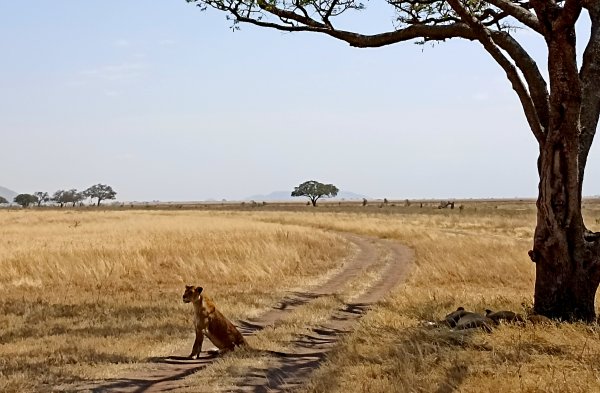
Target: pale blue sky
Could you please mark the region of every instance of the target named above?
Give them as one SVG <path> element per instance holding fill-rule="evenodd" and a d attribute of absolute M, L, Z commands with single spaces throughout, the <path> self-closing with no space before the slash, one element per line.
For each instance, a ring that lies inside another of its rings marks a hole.
<path fill-rule="evenodd" d="M 0 185 L 21 192 L 67 188 L 83 189 L 98 182 L 110 184 L 118 191 L 119 200 L 168 200 L 235 199 L 276 190 L 289 190 L 309 178 L 332 183 L 340 188 L 376 197 L 401 198 L 443 198 L 536 196 L 537 184 L 537 148 L 518 102 L 501 70 L 475 42 L 455 41 L 423 47 L 408 43 L 376 49 L 356 49 L 331 38 L 313 34 L 290 34 L 243 25 L 241 32 L 231 32 L 224 15 L 213 11 L 203 13 L 183 0 L 158 1 L 130 0 L 25 2 L 4 0 L 0 6 Z M 392 29 L 392 11 L 368 2 L 369 12 L 346 21 L 366 33 Z M 595 143 L 588 166 L 585 195 L 600 194 L 600 151 Z M 524 38 L 543 64 L 545 55 L 541 41 L 523 33 Z"/>

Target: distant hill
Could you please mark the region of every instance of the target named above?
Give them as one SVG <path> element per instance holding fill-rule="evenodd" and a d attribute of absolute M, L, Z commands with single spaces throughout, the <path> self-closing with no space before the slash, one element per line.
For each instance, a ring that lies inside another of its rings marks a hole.
<path fill-rule="evenodd" d="M 300 200 L 300 198 L 291 197 L 291 191 L 275 191 L 265 195 L 255 195 L 245 198 L 245 200 L 264 201 L 281 201 Z M 334 198 L 330 198 L 333 200 L 361 200 L 368 197 L 363 195 L 348 191 L 339 191 L 337 196 Z"/>
<path fill-rule="evenodd" d="M 14 199 L 18 194 L 18 193 L 11 190 L 7 188 L 3 187 L 0 186 L 0 195 L 10 202 L 12 202 Z"/>

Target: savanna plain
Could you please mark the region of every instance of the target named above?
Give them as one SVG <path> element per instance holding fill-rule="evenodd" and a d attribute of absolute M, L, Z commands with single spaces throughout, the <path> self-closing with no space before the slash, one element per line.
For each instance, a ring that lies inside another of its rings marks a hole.
<path fill-rule="evenodd" d="M 318 208 L 301 205 L 241 205 L 82 208 L 57 209 L 0 210 L 0 392 L 70 391 L 76 383 L 108 379 L 149 366 L 151 358 L 189 352 L 193 339 L 191 307 L 180 300 L 185 284 L 201 285 L 233 322 L 255 317 L 272 308 L 287 293 L 321 283 L 341 269 L 357 250 L 342 233 L 397 241 L 415 250 L 408 278 L 362 317 L 354 330 L 346 335 L 300 389 L 308 392 L 600 392 L 600 329 L 597 324 L 501 325 L 491 333 L 479 331 L 458 335 L 448 330 L 425 327 L 424 321 L 436 321 L 459 306 L 475 311 L 507 309 L 527 314 L 532 304 L 535 265 L 528 259 L 535 223 L 535 206 L 532 201 L 463 201 L 464 209 L 437 209 L 437 204 L 399 203 L 359 205 L 322 202 Z M 376 269 L 352 280 L 338 296 L 322 298 L 294 310 L 284 322 L 247 338 L 252 348 L 284 351 L 294 337 L 324 321 L 335 307 L 359 293 L 380 274 Z M 186 378 L 184 391 L 228 391 L 253 365 L 268 362 L 268 351 L 236 350 Z M 590 199 L 583 204 L 587 226 L 600 231 L 600 201 Z"/>

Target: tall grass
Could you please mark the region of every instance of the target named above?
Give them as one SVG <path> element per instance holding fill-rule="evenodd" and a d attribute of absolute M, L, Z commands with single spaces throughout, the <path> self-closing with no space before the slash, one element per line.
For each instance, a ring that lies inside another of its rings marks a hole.
<path fill-rule="evenodd" d="M 526 312 L 532 301 L 535 265 L 528 259 L 535 223 L 535 207 L 530 203 L 465 203 L 465 210 L 439 210 L 431 206 L 354 206 L 288 207 L 282 212 L 270 204 L 261 211 L 214 211 L 0 212 L 0 391 L 46 391 L 57 384 L 89 378 L 114 377 L 144 361 L 147 356 L 166 354 L 175 349 L 183 353 L 189 351 L 190 309 L 180 302 L 182 284 L 202 285 L 231 319 L 251 317 L 275 303 L 285 290 L 316 282 L 339 265 L 350 249 L 331 229 L 397 240 L 415 249 L 415 265 L 407 281 L 361 320 L 356 330 L 347 336 L 325 364 L 305 385 L 304 392 L 600 392 L 600 331 L 597 326 L 570 324 L 543 326 L 501 326 L 491 334 L 476 332 L 459 335 L 422 327 L 422 322 L 439 319 L 458 306 L 481 312 L 486 308 Z M 333 297 L 299 309 L 288 321 L 251 339 L 253 346 L 284 349 L 294 334 L 328 316 L 329 308 L 338 306 L 339 299 Z M 269 360 L 242 351 L 194 375 L 188 383 L 200 383 L 198 390 L 214 390 L 229 386 L 246 370 Z M 585 202 L 586 222 L 591 229 L 600 230 L 600 204 Z"/>
<path fill-rule="evenodd" d="M 402 214 L 353 214 L 345 213 L 310 215 L 292 213 L 261 215 L 262 220 L 358 233 L 397 240 L 412 247 L 416 252 L 415 266 L 408 281 L 384 302 L 363 318 L 357 328 L 332 355 L 329 360 L 306 385 L 303 392 L 514 392 L 600 392 L 600 329 L 595 325 L 566 324 L 545 326 L 502 326 L 489 335 L 482 332 L 456 334 L 444 329 L 430 329 L 422 326 L 422 321 L 436 321 L 459 306 L 481 313 L 486 308 L 512 310 L 526 314 L 532 305 L 535 267 L 526 254 L 531 247 L 535 218 L 533 205 L 500 208 L 479 206 L 462 212 L 425 210 Z M 588 226 L 597 230 L 598 205 L 585 209 Z"/>
<path fill-rule="evenodd" d="M 252 221 L 247 218 L 198 212 L 153 212 L 0 211 L 0 391 L 42 391 L 61 383 L 109 375 L 118 363 L 135 364 L 154 354 L 167 355 L 173 343 L 191 334 L 191 310 L 180 302 L 183 284 L 202 285 L 208 294 L 212 294 L 223 312 L 233 319 L 256 315 L 274 303 L 284 291 L 320 280 L 330 271 L 339 266 L 347 252 L 342 238 L 310 229 Z M 190 349 L 186 347 L 177 349 L 184 355 Z"/>

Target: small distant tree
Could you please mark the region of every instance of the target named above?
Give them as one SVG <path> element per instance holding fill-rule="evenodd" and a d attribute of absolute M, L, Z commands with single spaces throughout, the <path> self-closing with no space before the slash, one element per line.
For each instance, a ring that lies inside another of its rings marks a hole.
<path fill-rule="evenodd" d="M 0 197 L 0 204 L 7 204 L 9 203 L 7 199 L 1 196 Z"/>
<path fill-rule="evenodd" d="M 63 191 L 63 192 L 61 196 L 62 202 L 65 203 L 71 203 L 73 207 L 75 207 L 77 203 L 83 201 L 86 197 L 83 192 L 79 192 L 75 189 L 69 189 L 71 190 Z"/>
<path fill-rule="evenodd" d="M 45 203 L 49 201 L 50 199 L 48 192 L 43 192 L 39 191 L 32 194 L 38 198 L 37 204 L 38 208 L 42 203 Z"/>
<path fill-rule="evenodd" d="M 365 198 L 363 198 L 362 201 L 362 206 L 367 206 L 368 202 L 369 201 Z"/>
<path fill-rule="evenodd" d="M 301 184 L 292 191 L 291 196 L 294 197 L 299 197 L 303 196 L 308 197 L 313 207 L 316 207 L 318 199 L 322 198 L 326 198 L 335 197 L 339 191 L 337 187 L 331 184 L 324 184 L 317 181 L 311 180 Z"/>
<path fill-rule="evenodd" d="M 64 206 L 65 202 L 64 195 L 66 191 L 64 190 L 57 190 L 50 199 L 52 201 L 59 204 L 60 204 L 61 209 Z"/>
<path fill-rule="evenodd" d="M 117 193 L 113 190 L 111 186 L 101 184 L 97 184 L 90 187 L 83 192 L 83 197 L 97 198 L 97 206 L 100 206 L 102 200 L 110 200 L 115 199 Z"/>
<path fill-rule="evenodd" d="M 28 194 L 19 194 L 14 198 L 14 202 L 20 205 L 25 208 L 31 206 L 29 205 L 34 204 L 38 202 L 38 198 L 34 195 Z"/>

